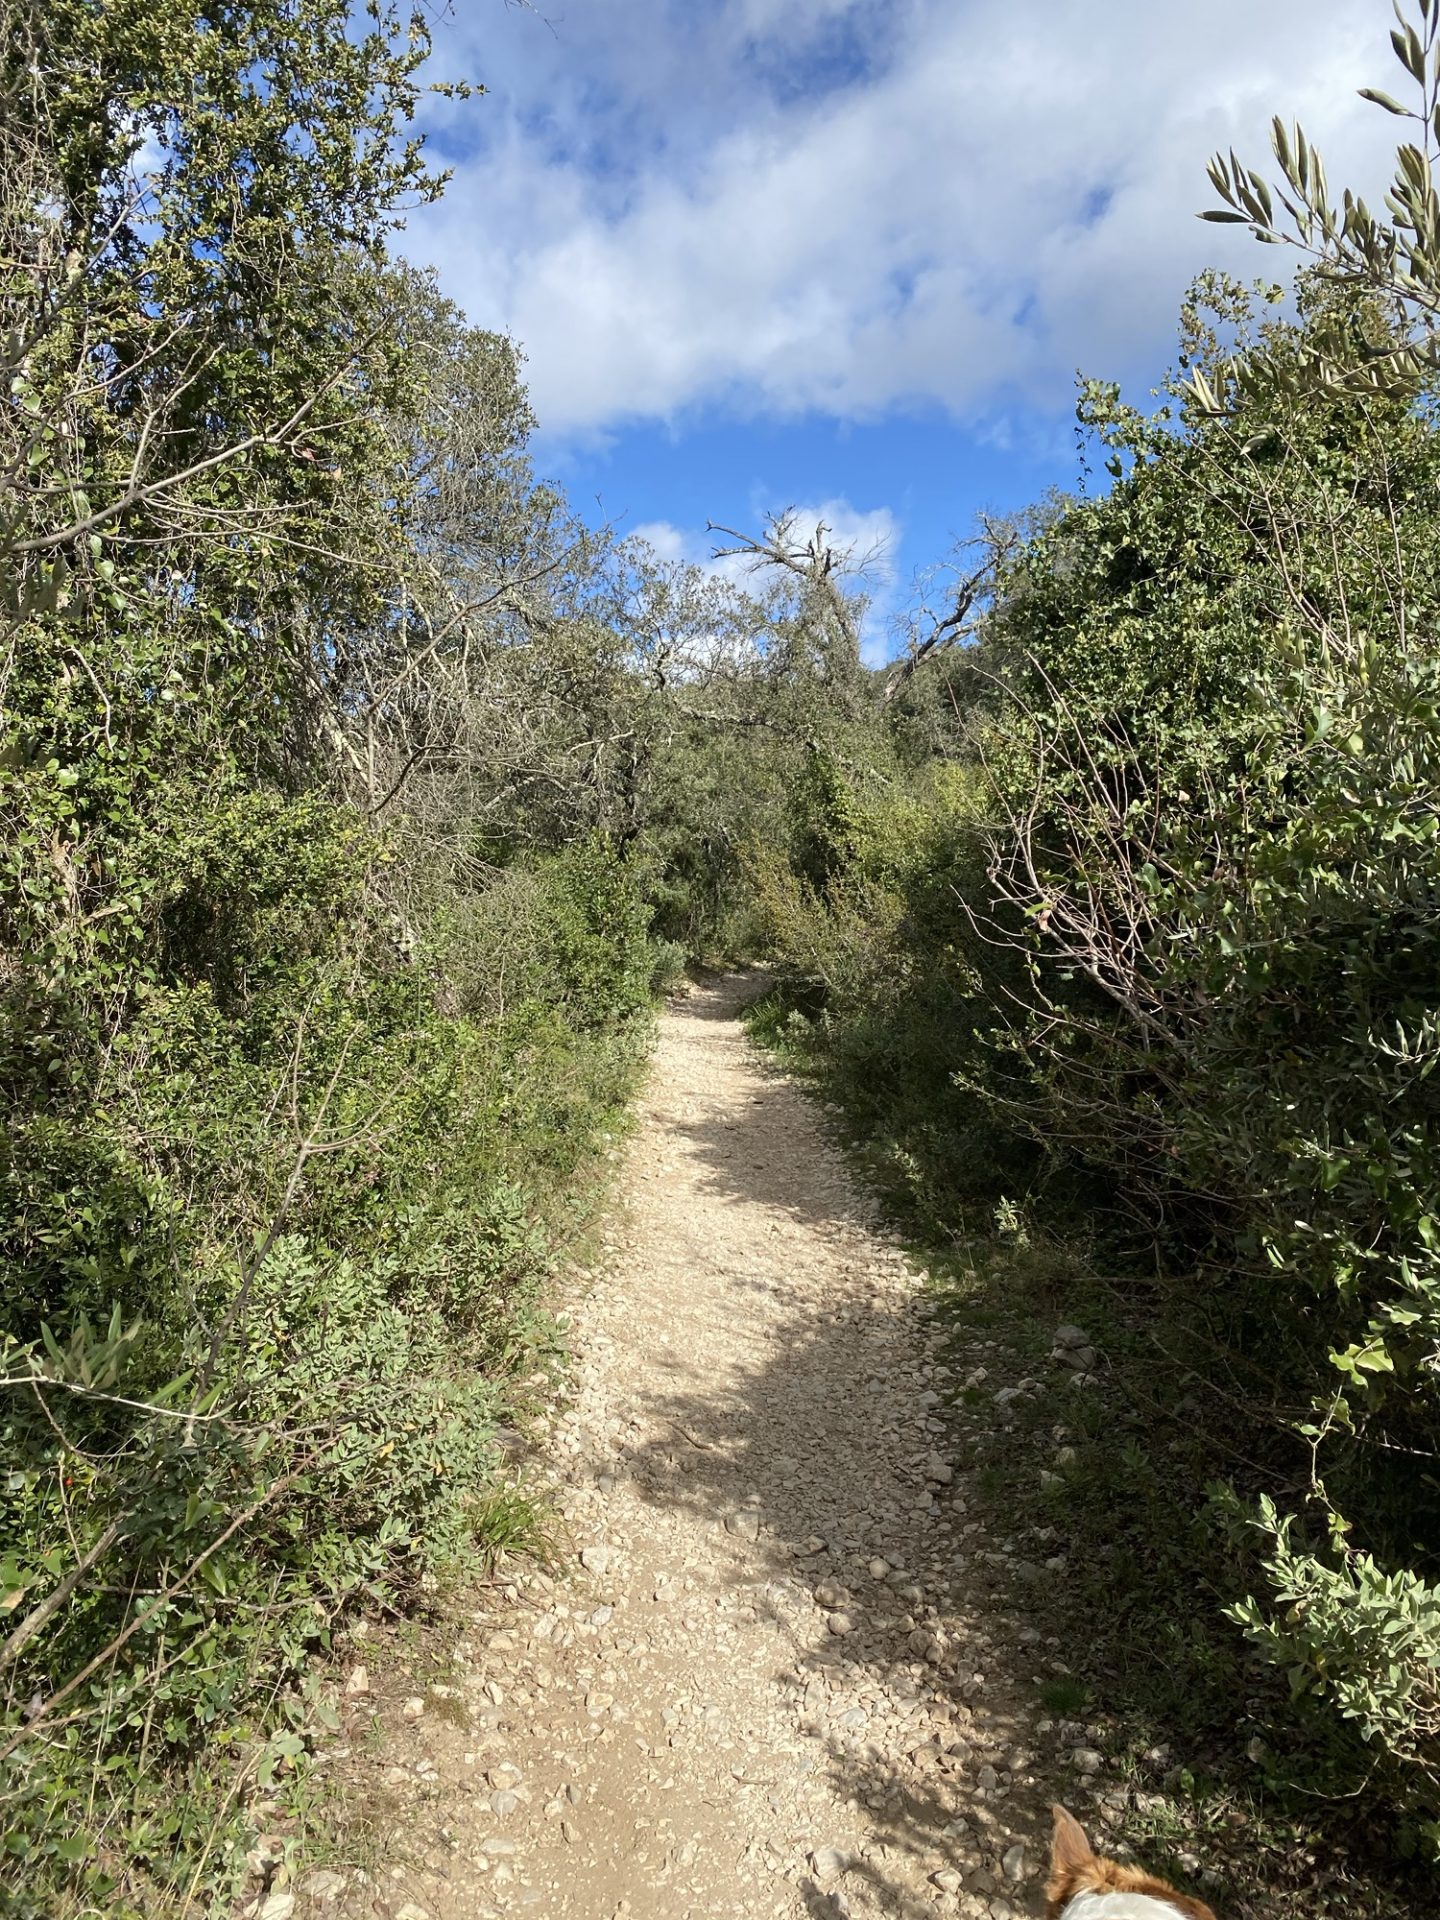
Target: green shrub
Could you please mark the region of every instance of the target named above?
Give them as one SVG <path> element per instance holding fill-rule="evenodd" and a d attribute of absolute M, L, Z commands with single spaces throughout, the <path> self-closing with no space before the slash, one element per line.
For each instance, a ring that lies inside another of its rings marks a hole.
<path fill-rule="evenodd" d="M 579 848 L 497 887 L 535 905 L 525 997 L 482 1020 L 435 1010 L 464 991 L 438 967 L 465 924 L 464 968 L 492 978 L 503 957 L 476 944 L 477 927 L 509 931 L 505 915 L 451 913 L 410 964 L 360 979 L 337 965 L 363 927 L 363 889 L 331 923 L 334 952 L 311 954 L 282 1021 L 279 982 L 295 967 L 277 918 L 262 1022 L 237 1007 L 228 1022 L 206 995 L 208 1050 L 91 1087 L 62 1130 L 35 1124 L 11 1137 L 11 1194 L 55 1191 L 62 1150 L 88 1217 L 42 1236 L 23 1206 L 24 1247 L 46 1255 L 41 1298 L 10 1291 L 0 1413 L 6 1452 L 0 1603 L 21 1632 L 0 1739 L 11 1863 L 34 1886 L 74 1873 L 119 1912 L 144 1881 L 194 1869 L 201 1798 L 163 1786 L 202 1773 L 226 1743 L 262 1742 L 264 1775 L 293 1764 L 316 1725 L 304 1678 L 350 1607 L 398 1609 L 483 1557 L 495 1462 L 490 1437 L 506 1378 L 529 1359 L 531 1303 L 551 1260 L 541 1214 L 625 1098 L 643 1048 L 653 960 L 640 899 L 603 851 Z M 108 1207 L 94 1204 L 96 1164 L 113 1165 L 117 1115 L 130 1111 L 139 1170 Z M 175 1014 L 194 994 L 161 992 L 142 1002 L 159 1042 L 181 1038 Z M 63 1576 L 77 1552 L 89 1575 L 67 1593 Z M 140 1217 L 130 1196 L 142 1175 L 152 1183 Z"/>
<path fill-rule="evenodd" d="M 753 871 L 766 934 L 779 971 L 778 1022 L 761 1011 L 761 1029 L 818 1076 L 846 1114 L 886 1192 L 930 1234 L 948 1238 L 992 1211 L 997 1190 L 1022 1191 L 1034 1176 L 1035 1154 L 991 1103 L 976 1099 L 977 1078 L 993 1091 L 1000 1083 L 992 1042 L 999 1003 L 1015 992 L 1024 972 L 985 932 L 972 904 L 983 889 L 983 844 L 974 773 L 943 763 L 900 772 L 862 799 L 840 791 L 832 771 L 823 790 L 826 824 L 802 829 L 796 858 L 757 849 Z M 814 848 L 823 840 L 830 850 L 817 883 Z M 844 814 L 843 847 L 834 836 L 836 814 Z"/>
<path fill-rule="evenodd" d="M 1266 1539 L 1264 1569 L 1276 1615 L 1250 1597 L 1235 1607 L 1233 1615 L 1268 1659 L 1288 1675 L 1295 1697 L 1312 1694 L 1353 1724 L 1366 1744 L 1415 1773 L 1414 1802 L 1430 1806 L 1436 1786 L 1435 1754 L 1440 1737 L 1440 1589 L 1404 1569 L 1386 1572 L 1370 1555 L 1356 1551 L 1322 1558 L 1294 1544 L 1295 1515 L 1282 1515 L 1266 1496 L 1258 1504 L 1258 1524 Z M 1432 1816 L 1421 1820 L 1418 1830 L 1432 1852 L 1440 1849 L 1440 1827 Z"/>
<path fill-rule="evenodd" d="M 1130 1251 L 1170 1282 L 1164 1313 L 1188 1326 L 1196 1371 L 1232 1392 L 1238 1366 L 1252 1416 L 1249 1451 L 1296 1491 L 1262 1510 L 1263 1556 L 1253 1536 L 1231 1535 L 1230 1594 L 1256 1584 L 1237 1615 L 1344 1719 L 1353 1778 L 1371 1777 L 1404 1818 L 1433 1828 L 1440 1757 L 1425 1709 L 1402 1740 L 1397 1700 L 1428 1701 L 1440 1647 L 1424 1622 L 1440 1557 L 1440 1509 L 1429 1472 L 1440 1421 L 1432 1361 L 1440 1328 L 1433 1199 L 1440 1171 L 1430 989 L 1436 974 L 1437 595 L 1432 494 L 1440 448 L 1428 405 L 1380 394 L 1365 404 L 1231 375 L 1225 411 L 1143 422 L 1095 394 L 1120 475 L 1110 496 L 1065 512 L 1021 553 L 987 646 L 1002 695 L 979 724 L 991 794 L 988 863 L 1003 911 L 1028 920 L 1029 979 L 1012 1029 L 1017 1121 L 1111 1187 L 1111 1253 L 1124 1248 L 1124 1218 L 1145 1223 Z M 1311 283 L 1300 323 L 1267 322 L 1249 349 L 1280 368 L 1299 366 L 1342 309 L 1374 328 L 1378 313 L 1322 283 Z M 1354 1634 L 1341 1630 L 1345 1592 L 1355 1599 Z M 1239 1482 L 1258 1495 L 1265 1471 Z"/>
<path fill-rule="evenodd" d="M 1440 1754 L 1432 1706 L 1440 1667 L 1437 1353 L 1440 1349 L 1440 1113 L 1435 1096 L 1440 702 L 1435 496 L 1440 452 L 1430 388 L 1349 393 L 1305 386 L 1298 374 L 1345 326 L 1377 352 L 1394 320 L 1384 305 L 1320 275 L 1302 282 L 1298 320 L 1218 278 L 1203 282 L 1184 315 L 1182 374 L 1153 418 L 1092 383 L 1081 407 L 1112 461 L 1107 493 L 1054 507 L 1006 556 L 972 670 L 956 768 L 891 765 L 872 788 L 822 767 L 798 800 L 809 824 L 755 864 L 782 977 L 766 1033 L 821 1076 L 896 1197 L 933 1237 L 953 1240 L 1024 1199 L 1054 1237 L 1089 1245 L 1122 1278 L 1131 1311 L 1183 1364 L 1235 1443 L 1212 1451 L 1254 1524 L 1185 1534 L 1194 1578 L 1294 1680 L 1291 1774 L 1325 1791 L 1367 1793 L 1405 1843 L 1440 1832 Z M 1215 405 L 1201 406 L 1187 380 L 1200 367 Z"/>

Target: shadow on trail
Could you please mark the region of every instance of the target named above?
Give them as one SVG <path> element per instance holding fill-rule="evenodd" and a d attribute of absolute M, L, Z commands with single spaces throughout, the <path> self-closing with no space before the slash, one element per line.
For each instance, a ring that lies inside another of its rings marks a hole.
<path fill-rule="evenodd" d="M 748 1512 L 759 1522 L 755 1544 L 736 1539 L 737 1600 L 784 1622 L 795 1647 L 777 1681 L 800 1696 L 801 1722 L 834 1794 L 870 1830 L 869 1859 L 852 1858 L 846 1879 L 801 1885 L 810 1912 L 840 1914 L 830 1888 L 869 1882 L 875 1901 L 902 1914 L 934 1912 L 933 1873 L 956 1868 L 982 1898 L 1007 1893 L 998 1862 L 1017 1839 L 1033 1869 L 1040 1862 L 1047 1798 L 1026 1745 L 1040 1651 L 1018 1640 L 1024 1625 L 997 1598 L 968 1505 L 963 1466 L 938 1498 L 926 1489 L 925 1456 L 949 1439 L 927 1429 L 914 1299 L 897 1282 L 898 1250 L 874 1231 L 874 1211 L 854 1189 L 800 1090 L 777 1076 L 737 1105 L 674 1127 L 704 1191 L 753 1217 L 744 1222 L 754 1258 L 729 1270 L 740 1296 L 771 1294 L 779 1304 L 757 1322 L 754 1363 L 739 1358 L 699 1387 L 678 1361 L 634 1411 L 666 1436 L 638 1446 L 629 1468 L 649 1499 L 720 1527 Z M 852 1630 L 838 1635 L 810 1595 L 824 1582 L 843 1589 Z M 686 1002 L 680 1017 L 733 1019 L 739 1000 L 729 989 Z M 930 1587 L 933 1621 L 907 1587 Z M 813 1845 L 846 1848 L 846 1838 L 816 1834 Z M 870 1570 L 877 1558 L 895 1563 L 884 1580 Z M 939 1631 L 939 1661 L 925 1653 Z"/>
<path fill-rule="evenodd" d="M 874 1225 L 877 1215 L 851 1194 L 831 1165 L 814 1165 L 812 1179 L 797 1178 L 796 1161 L 788 1154 L 777 1155 L 753 1123 L 769 1110 L 781 1087 L 761 1093 L 741 1114 L 703 1120 L 675 1121 L 672 1132 L 689 1146 L 692 1159 L 700 1163 L 702 1187 L 727 1204 L 779 1211 L 817 1231 L 827 1241 L 847 1226 Z M 808 1162 L 819 1158 L 812 1152 L 804 1157 Z"/>

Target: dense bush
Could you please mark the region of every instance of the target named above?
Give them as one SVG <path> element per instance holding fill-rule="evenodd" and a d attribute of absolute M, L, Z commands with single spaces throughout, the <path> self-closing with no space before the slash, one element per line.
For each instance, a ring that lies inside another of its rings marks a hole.
<path fill-rule="evenodd" d="M 1319 264 L 1300 280 L 1297 311 L 1210 276 L 1185 308 L 1179 369 L 1158 412 L 1143 416 L 1092 382 L 1080 406 L 1110 468 L 1104 493 L 1061 503 L 995 557 L 992 598 L 971 657 L 954 818 L 935 815 L 934 775 L 906 773 L 835 835 L 832 799 L 815 800 L 811 841 L 761 868 L 787 985 L 772 1022 L 817 1063 L 931 1227 L 975 1231 L 986 1206 L 1029 1201 L 1037 1219 L 1130 1272 L 1131 1311 L 1149 1314 L 1218 1421 L 1245 1429 L 1243 1469 L 1216 1444 L 1216 1520 L 1195 1577 L 1220 1584 L 1232 1617 L 1288 1676 L 1296 1701 L 1288 1734 L 1314 1788 L 1381 1794 L 1408 1844 L 1440 1847 L 1440 1513 L 1435 1496 L 1440 1295 L 1435 1023 L 1440 580 L 1433 503 L 1440 478 L 1432 326 L 1440 208 L 1427 167 L 1437 134 L 1427 105 L 1418 148 L 1402 151 L 1388 229 L 1352 200 L 1336 211 L 1302 141 L 1276 134 L 1284 183 L 1273 194 L 1231 161 L 1213 171 L 1230 208 L 1272 239 L 1278 203 Z M 1432 7 L 1396 48 L 1431 100 L 1440 80 L 1440 21 Z"/>
<path fill-rule="evenodd" d="M 525 971 L 502 1005 L 445 1013 L 473 970 L 497 978 L 508 956 L 458 904 L 408 962 L 355 970 L 354 944 L 365 939 L 367 873 L 346 830 L 353 894 L 330 905 L 328 941 L 296 942 L 293 917 L 251 948 L 248 963 L 272 975 L 243 1018 L 163 967 L 122 1036 L 116 1073 L 92 1078 L 82 1100 L 17 1103 L 8 1159 L 13 1286 L 7 1286 L 3 1596 L 12 1625 L 7 1807 L 11 1854 L 31 1885 L 44 1885 L 47 1855 L 76 1861 L 103 1893 L 109 1859 L 166 1874 L 190 1860 L 212 1809 L 194 1793 L 159 1802 L 153 1788 L 177 1766 L 259 1737 L 259 1778 L 293 1758 L 313 1713 L 295 1688 L 347 1605 L 396 1607 L 486 1552 L 480 1516 L 493 1464 L 490 1434 L 504 1380 L 526 1353 L 525 1319 L 548 1260 L 542 1208 L 612 1118 L 637 1062 L 652 965 L 646 910 L 602 849 L 584 849 L 503 877 L 476 902 L 508 940 L 522 899 Z M 34 1738 L 48 1738 L 46 1768 L 34 1766 Z M 85 1837 L 109 1829 L 98 1856 Z"/>
<path fill-rule="evenodd" d="M 885 1192 L 928 1233 L 948 1239 L 991 1210 L 999 1193 L 1024 1189 L 1035 1175 L 1035 1147 L 976 1104 L 977 1076 L 993 1094 L 1001 1079 L 994 1046 L 1000 1003 L 1023 983 L 1024 971 L 977 921 L 973 904 L 984 889 L 984 849 L 974 772 L 952 763 L 909 768 L 892 759 L 885 784 L 866 783 L 863 797 L 826 773 L 824 808 L 815 808 L 788 856 L 782 843 L 754 850 L 752 868 L 764 939 L 780 973 L 780 992 L 756 1014 L 761 1032 L 813 1072 L 841 1105 Z M 816 847 L 823 840 L 831 850 L 823 877 L 816 875 Z M 797 804 L 813 806 L 819 788 L 797 786 Z"/>
<path fill-rule="evenodd" d="M 237 1880 L 233 1832 L 249 1798 L 292 1770 L 325 1712 L 314 1669 L 349 1609 L 396 1609 L 484 1560 L 497 1409 L 542 1332 L 534 1301 L 552 1259 L 548 1222 L 632 1083 L 656 976 L 642 872 L 585 813 L 586 784 L 555 744 L 548 789 L 575 802 L 496 851 L 494 825 L 535 813 L 513 742 L 478 717 L 489 691 L 470 666 L 481 636 L 518 676 L 540 674 L 516 627 L 539 610 L 507 583 L 566 552 L 558 507 L 522 461 L 528 418 L 510 345 L 470 331 L 425 283 L 385 259 L 384 236 L 402 199 L 434 189 L 401 131 L 415 104 L 424 35 L 381 7 L 362 33 L 339 0 L 265 0 L 227 13 L 223 33 L 183 5 L 106 8 L 0 6 L 0 223 L 7 392 L 0 501 L 0 1090 L 6 1116 L 0 1162 L 0 1776 L 6 1897 L 13 1911 L 160 1912 L 175 1889 L 222 1898 Z"/>

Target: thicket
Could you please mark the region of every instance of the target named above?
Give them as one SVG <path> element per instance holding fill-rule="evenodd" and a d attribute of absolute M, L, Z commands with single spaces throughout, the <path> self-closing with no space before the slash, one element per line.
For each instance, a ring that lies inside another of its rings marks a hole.
<path fill-rule="evenodd" d="M 1440 686 L 1435 313 L 1440 310 L 1440 18 L 1428 0 L 1394 37 L 1416 104 L 1368 96 L 1414 124 L 1381 215 L 1350 194 L 1333 203 L 1319 157 L 1300 131 L 1275 123 L 1278 186 L 1228 156 L 1211 167 L 1225 218 L 1306 253 L 1295 298 L 1206 275 L 1184 309 L 1177 371 L 1148 413 L 1124 404 L 1115 386 L 1085 382 L 1079 415 L 1109 473 L 1102 489 L 1047 503 L 1025 525 L 984 529 L 980 562 L 949 615 L 875 693 L 880 746 L 809 811 L 829 850 L 823 872 L 792 843 L 755 861 L 784 986 L 762 1023 L 824 1076 L 897 1195 L 930 1232 L 963 1247 L 994 1222 L 1091 1249 L 1137 1321 L 1157 1332 L 1154 1367 L 1181 1374 L 1191 1414 L 1211 1426 L 1211 1530 L 1190 1575 L 1283 1677 L 1293 1703 L 1274 1782 L 1303 1773 L 1307 1790 L 1389 1806 L 1400 1845 L 1440 1851 L 1440 1510 L 1436 1506 L 1440 1347 L 1436 981 L 1440 976 Z"/>

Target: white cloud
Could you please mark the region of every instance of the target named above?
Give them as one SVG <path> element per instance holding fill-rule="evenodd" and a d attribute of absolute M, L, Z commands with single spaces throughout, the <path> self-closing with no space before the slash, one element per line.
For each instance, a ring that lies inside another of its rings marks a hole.
<path fill-rule="evenodd" d="M 655 521 L 639 525 L 632 530 L 633 537 L 650 546 L 661 560 L 672 564 L 685 563 L 700 565 L 708 571 L 716 570 L 707 544 L 702 547 L 696 534 L 664 521 Z"/>
<path fill-rule="evenodd" d="M 1200 9 L 1171 0 L 853 0 L 571 1 L 574 16 L 553 26 L 469 0 L 461 40 L 441 57 L 465 65 L 464 36 L 483 33 L 493 97 L 445 118 L 440 136 L 453 144 L 478 129 L 484 148 L 460 160 L 448 198 L 412 221 L 409 244 L 478 322 L 511 330 L 526 347 L 532 396 L 547 429 L 578 436 L 703 405 L 867 418 L 899 405 L 935 403 L 971 417 L 1012 402 L 1064 406 L 1074 367 L 1118 376 L 1162 363 L 1183 284 L 1208 259 L 1251 274 L 1278 268 L 1243 235 L 1197 222 L 1209 153 L 1232 143 L 1258 165 L 1272 111 L 1297 112 L 1327 149 L 1332 179 L 1370 185 L 1394 123 L 1354 99 L 1357 84 L 1387 80 L 1383 7 L 1364 0 L 1210 0 Z"/>

